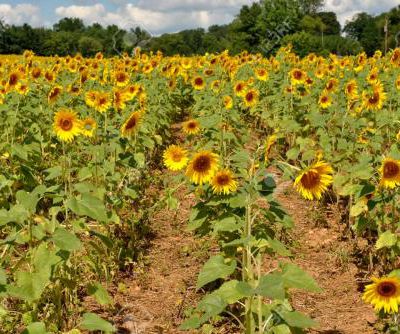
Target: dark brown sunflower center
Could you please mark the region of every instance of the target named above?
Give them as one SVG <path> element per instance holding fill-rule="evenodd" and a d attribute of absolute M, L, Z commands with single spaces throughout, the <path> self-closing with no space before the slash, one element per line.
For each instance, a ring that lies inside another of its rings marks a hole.
<path fill-rule="evenodd" d="M 61 120 L 60 124 L 61 128 L 65 131 L 68 131 L 72 129 L 73 125 L 72 121 L 69 119 L 65 119 Z"/>
<path fill-rule="evenodd" d="M 18 76 L 15 74 L 11 74 L 9 80 L 9 85 L 13 86 L 17 84 L 16 83 L 18 82 Z"/>
<path fill-rule="evenodd" d="M 188 126 L 189 129 L 193 130 L 197 128 L 197 124 L 194 122 L 189 122 L 187 126 Z"/>
<path fill-rule="evenodd" d="M 117 81 L 120 82 L 124 82 L 126 79 L 126 75 L 124 73 L 121 73 L 117 74 Z"/>
<path fill-rule="evenodd" d="M 128 130 L 132 129 L 136 126 L 137 122 L 136 118 L 135 117 L 131 117 L 127 123 L 125 129 Z"/>
<path fill-rule="evenodd" d="M 395 284 L 391 282 L 383 282 L 378 285 L 377 290 L 378 294 L 384 297 L 391 297 L 395 295 L 397 291 L 397 288 Z"/>
<path fill-rule="evenodd" d="M 254 99 L 254 94 L 251 92 L 250 92 L 246 94 L 246 101 L 248 102 L 252 102 Z"/>
<path fill-rule="evenodd" d="M 302 79 L 302 72 L 300 71 L 295 71 L 294 74 L 294 78 L 298 80 Z"/>
<path fill-rule="evenodd" d="M 309 171 L 303 175 L 301 179 L 301 183 L 305 189 L 311 189 L 315 187 L 319 184 L 320 180 L 320 176 L 317 172 L 313 171 Z"/>
<path fill-rule="evenodd" d="M 236 87 L 236 91 L 240 92 L 241 91 L 243 90 L 244 86 L 242 84 L 238 84 Z"/>
<path fill-rule="evenodd" d="M 386 178 L 391 178 L 395 177 L 399 174 L 400 170 L 399 166 L 396 163 L 389 161 L 384 164 L 383 172 L 383 176 Z"/>
<path fill-rule="evenodd" d="M 218 175 L 216 179 L 218 185 L 223 186 L 228 185 L 230 181 L 230 177 L 229 176 L 225 174 L 220 174 L 222 175 Z"/>
<path fill-rule="evenodd" d="M 200 86 L 203 84 L 203 79 L 201 78 L 196 78 L 195 81 L 195 85 Z"/>
<path fill-rule="evenodd" d="M 372 97 L 369 98 L 369 103 L 372 104 L 377 104 L 379 101 L 379 93 L 374 93 Z"/>
<path fill-rule="evenodd" d="M 56 88 L 52 91 L 51 92 L 49 98 L 52 99 L 56 98 L 59 94 L 60 93 L 60 89 Z"/>
<path fill-rule="evenodd" d="M 328 102 L 328 97 L 327 96 L 323 96 L 321 99 L 321 102 L 324 103 Z"/>
<path fill-rule="evenodd" d="M 200 156 L 194 161 L 193 166 L 193 170 L 197 172 L 202 173 L 206 172 L 210 169 L 211 165 L 211 159 L 207 156 Z"/>

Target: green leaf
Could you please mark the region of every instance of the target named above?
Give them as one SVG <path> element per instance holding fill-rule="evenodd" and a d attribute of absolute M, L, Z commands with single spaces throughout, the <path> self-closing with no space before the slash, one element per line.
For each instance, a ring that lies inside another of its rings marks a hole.
<path fill-rule="evenodd" d="M 63 228 L 59 227 L 55 231 L 52 238 L 51 239 L 57 247 L 58 247 L 62 250 L 71 251 L 79 250 L 81 247 L 81 243 L 79 239 L 72 233 Z"/>
<path fill-rule="evenodd" d="M 17 281 L 16 286 L 8 286 L 7 291 L 13 296 L 24 300 L 30 302 L 37 300 L 41 297 L 41 295 L 49 281 L 47 276 L 46 278 L 42 273 L 18 272 L 17 271 L 16 278 Z"/>
<path fill-rule="evenodd" d="M 16 193 L 16 198 L 19 203 L 20 204 L 28 211 L 32 214 L 36 212 L 36 207 L 39 200 L 38 196 L 36 194 L 32 193 L 28 193 L 23 190 L 21 190 Z"/>
<path fill-rule="evenodd" d="M 286 295 L 285 290 L 283 274 L 279 273 L 271 273 L 260 278 L 258 286 L 255 290 L 255 293 L 262 296 L 268 297 L 272 299 L 277 299 L 284 300 Z"/>
<path fill-rule="evenodd" d="M 45 324 L 41 322 L 34 322 L 30 324 L 29 324 L 26 329 L 21 333 L 23 334 L 46 334 L 48 333 L 46 330 Z"/>
<path fill-rule="evenodd" d="M 83 318 L 80 327 L 83 329 L 91 331 L 95 331 L 98 330 L 108 332 L 115 332 L 116 330 L 114 326 L 112 324 L 93 313 L 85 313 L 84 315 L 83 313 Z"/>
<path fill-rule="evenodd" d="M 45 179 L 46 181 L 51 180 L 61 176 L 62 174 L 62 167 L 60 166 L 56 166 L 47 169 L 43 171 L 48 174 Z"/>
<path fill-rule="evenodd" d="M 218 255 L 211 258 L 206 262 L 201 271 L 198 277 L 197 284 L 196 286 L 198 289 L 211 282 L 219 278 L 225 278 L 232 274 L 235 270 L 237 262 L 233 260 L 228 264 L 225 263 L 225 259 L 222 255 Z"/>
<path fill-rule="evenodd" d="M 240 225 L 236 222 L 236 218 L 233 216 L 224 216 L 224 217 L 219 219 L 219 220 L 213 222 L 214 224 L 214 231 L 217 232 L 232 232 L 237 231 L 240 227 Z"/>
<path fill-rule="evenodd" d="M 322 291 L 317 284 L 313 278 L 307 273 L 297 266 L 291 263 L 287 263 L 283 265 L 282 275 L 284 282 L 285 287 L 289 288 L 293 288 L 304 289 L 308 291 L 315 292 L 320 292 Z"/>
<path fill-rule="evenodd" d="M 366 202 L 362 199 L 360 199 L 356 204 L 351 207 L 350 212 L 350 216 L 352 217 L 356 217 L 362 214 L 363 213 L 368 211 L 368 207 Z"/>
<path fill-rule="evenodd" d="M 377 249 L 381 249 L 387 247 L 389 248 L 395 245 L 396 245 L 398 237 L 390 231 L 388 231 L 390 230 L 386 231 L 380 235 L 376 243 L 376 247 Z"/>
<path fill-rule="evenodd" d="M 303 328 L 308 328 L 317 326 L 317 323 L 313 320 L 307 316 L 299 312 L 295 311 L 280 311 L 282 312 L 277 312 L 290 327 Z"/>
<path fill-rule="evenodd" d="M 72 198 L 67 201 L 66 206 L 70 209 L 76 214 L 80 216 L 87 216 L 98 221 L 107 222 L 107 214 L 106 209 L 103 203 L 100 199 L 89 194 L 82 194 L 82 196 L 80 199 L 76 198 Z"/>
<path fill-rule="evenodd" d="M 6 273 L 4 269 L 0 267 L 0 285 L 6 285 L 7 283 L 7 277 Z"/>
<path fill-rule="evenodd" d="M 96 282 L 92 284 L 89 284 L 88 289 L 88 293 L 93 296 L 100 305 L 107 305 L 112 303 L 112 300 L 107 291 L 100 283 Z"/>
<path fill-rule="evenodd" d="M 248 283 L 235 280 L 233 280 L 224 283 L 220 288 L 212 293 L 217 295 L 221 297 L 227 304 L 232 304 L 246 297 L 253 295 L 253 290 Z"/>
<path fill-rule="evenodd" d="M 181 330 L 185 330 L 196 329 L 200 327 L 202 323 L 201 323 L 199 318 L 195 316 L 185 321 L 180 325 L 179 329 Z"/>

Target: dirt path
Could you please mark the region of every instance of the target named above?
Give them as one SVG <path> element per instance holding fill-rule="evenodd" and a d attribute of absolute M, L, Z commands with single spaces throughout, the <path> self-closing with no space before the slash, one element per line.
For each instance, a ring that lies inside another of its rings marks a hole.
<path fill-rule="evenodd" d="M 320 210 L 316 209 L 315 204 L 302 199 L 294 192 L 290 182 L 281 182 L 277 190 L 277 197 L 295 221 L 295 227 L 291 234 L 295 242 L 293 252 L 295 256 L 294 262 L 313 276 L 324 291 L 319 294 L 297 292 L 293 293 L 293 304 L 298 310 L 308 314 L 320 324 L 319 328 L 310 331 L 310 333 L 338 334 L 370 334 L 375 333 L 371 324 L 377 320 L 372 308 L 362 302 L 356 281 L 357 267 L 352 263 L 351 252 L 352 247 L 351 240 L 342 240 L 342 227 L 334 216 L 328 217 Z"/>
<path fill-rule="evenodd" d="M 180 205 L 178 211 L 165 209 L 157 213 L 150 222 L 153 237 L 148 252 L 145 257 L 146 266 L 143 274 L 132 280 L 127 280 L 123 283 L 128 287 L 122 296 L 118 296 L 119 303 L 124 310 L 119 318 L 120 333 L 139 334 L 164 333 L 181 333 L 176 329 L 185 317 L 185 310 L 195 304 L 198 297 L 194 288 L 199 270 L 209 255 L 209 246 L 206 240 L 195 238 L 189 233 L 185 233 L 191 206 L 195 204 L 194 196 L 185 196 L 183 192 L 179 197 Z"/>
<path fill-rule="evenodd" d="M 143 274 L 136 278 L 125 280 L 127 290 L 122 294 L 118 294 L 118 302 L 121 306 L 121 312 L 119 317 L 120 333 L 138 334 L 165 333 L 182 333 L 176 329 L 185 317 L 185 310 L 195 305 L 200 296 L 194 289 L 197 276 L 202 264 L 209 257 L 211 245 L 207 240 L 195 238 L 189 233 L 185 232 L 191 207 L 195 202 L 194 196 L 187 196 L 182 192 L 178 197 L 181 205 L 177 211 L 165 209 L 158 213 L 150 223 L 154 236 L 145 259 L 146 265 Z M 295 228 L 290 234 L 293 241 L 292 250 L 295 256 L 294 262 L 311 274 L 323 289 L 323 293 L 317 294 L 294 291 L 292 301 L 296 309 L 308 314 L 321 324 L 319 328 L 309 332 L 315 334 L 374 334 L 371 324 L 377 320 L 372 309 L 361 301 L 361 294 L 357 290 L 356 278 L 357 268 L 351 261 L 351 241 L 342 241 L 341 225 L 330 216 L 326 224 L 315 224 L 319 220 L 324 220 L 325 214 L 315 210 L 314 204 L 301 199 L 293 190 L 290 182 L 280 182 L 277 191 L 277 197 L 291 215 L 295 222 Z"/>

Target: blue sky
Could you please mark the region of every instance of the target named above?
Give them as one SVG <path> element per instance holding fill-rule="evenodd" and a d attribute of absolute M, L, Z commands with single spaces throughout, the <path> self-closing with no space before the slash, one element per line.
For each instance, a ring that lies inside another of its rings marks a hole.
<path fill-rule="evenodd" d="M 128 28 L 132 26 L 140 26 L 155 35 L 167 32 L 172 32 L 189 28 L 201 27 L 205 28 L 213 24 L 222 24 L 230 22 L 238 12 L 242 5 L 251 4 L 253 0 L 35 0 L 0 0 L 0 18 L 11 24 L 20 24 L 26 22 L 34 26 L 50 26 L 64 16 L 75 17 L 80 17 L 88 24 L 96 22 L 103 24 L 116 24 L 123 28 Z M 342 24 L 358 12 L 364 11 L 374 14 L 378 14 L 400 4 L 400 0 L 325 0 L 327 10 L 336 11 Z"/>

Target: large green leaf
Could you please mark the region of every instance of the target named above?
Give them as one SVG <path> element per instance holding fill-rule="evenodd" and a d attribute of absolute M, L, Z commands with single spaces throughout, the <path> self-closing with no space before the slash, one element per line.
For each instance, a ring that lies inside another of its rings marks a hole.
<path fill-rule="evenodd" d="M 303 328 L 308 328 L 317 326 L 317 323 L 313 320 L 307 316 L 299 312 L 295 311 L 281 311 L 277 313 L 283 318 L 283 319 L 290 327 Z"/>
<path fill-rule="evenodd" d="M 278 299 L 282 300 L 285 299 L 285 292 L 284 279 L 282 273 L 272 273 L 261 277 L 258 285 L 256 289 L 255 288 L 255 293 L 272 299 Z"/>
<path fill-rule="evenodd" d="M 85 313 L 84 315 L 83 313 L 83 318 L 80 327 L 83 329 L 91 331 L 98 331 L 98 330 L 106 332 L 115 332 L 116 330 L 114 326 L 112 324 L 93 313 Z"/>
<path fill-rule="evenodd" d="M 46 334 L 48 333 L 46 330 L 45 324 L 41 322 L 36 322 L 29 324 L 26 328 L 22 333 L 23 334 Z"/>
<path fill-rule="evenodd" d="M 42 293 L 49 281 L 48 277 L 42 273 L 17 272 L 16 277 L 17 282 L 15 286 L 8 286 L 7 290 L 9 294 L 13 296 L 24 300 L 30 302 L 37 300 L 41 297 Z"/>
<path fill-rule="evenodd" d="M 304 289 L 313 292 L 320 292 L 322 291 L 319 287 L 315 281 L 310 275 L 294 264 L 290 263 L 287 263 L 283 265 L 282 275 L 284 282 L 285 287 L 289 288 L 293 288 Z"/>
<path fill-rule="evenodd" d="M 94 219 L 99 221 L 106 222 L 107 220 L 107 214 L 106 209 L 103 203 L 100 199 L 89 194 L 84 194 L 79 198 L 72 198 L 68 200 L 66 204 L 68 208 L 72 210 L 76 214 L 80 216 L 87 216 Z"/>
<path fill-rule="evenodd" d="M 73 233 L 66 230 L 65 228 L 60 227 L 55 230 L 55 231 L 51 239 L 57 247 L 58 247 L 62 250 L 71 251 L 79 250 L 81 247 L 81 243 L 79 239 Z"/>
<path fill-rule="evenodd" d="M 211 258 L 206 262 L 201 271 L 198 277 L 196 288 L 200 288 L 209 283 L 219 278 L 225 278 L 232 274 L 235 269 L 237 264 L 235 260 L 230 261 L 229 263 L 225 263 L 225 259 L 222 255 L 218 255 Z"/>

